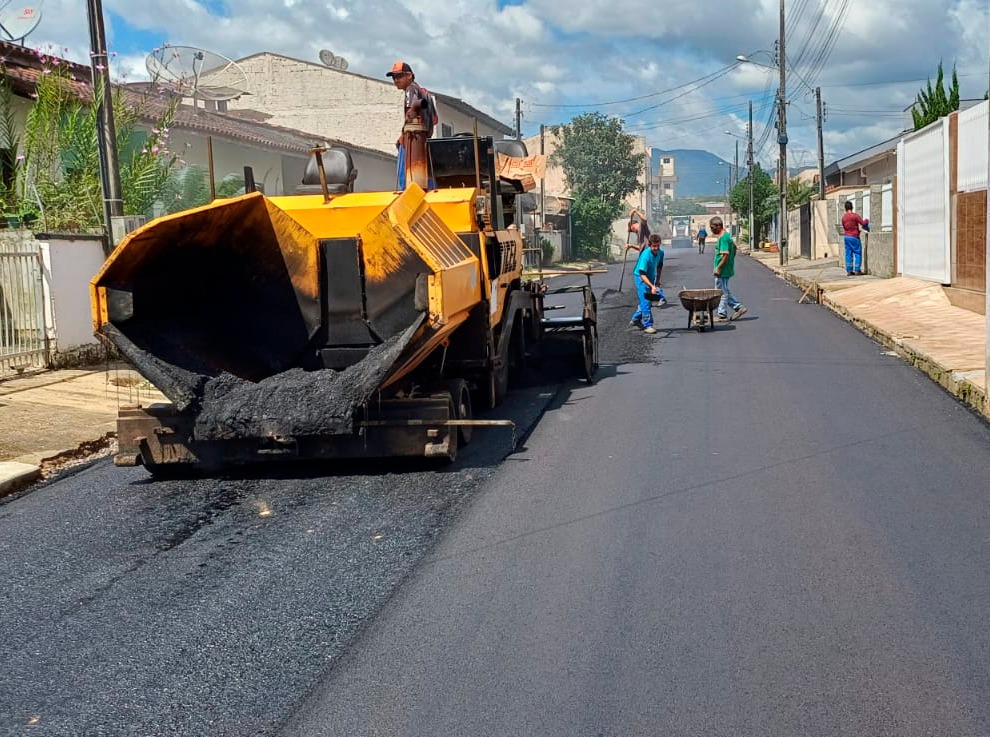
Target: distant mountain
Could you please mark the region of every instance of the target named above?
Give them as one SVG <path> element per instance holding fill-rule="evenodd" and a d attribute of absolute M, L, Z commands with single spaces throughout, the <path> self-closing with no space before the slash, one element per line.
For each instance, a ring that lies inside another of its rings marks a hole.
<path fill-rule="evenodd" d="M 734 164 L 705 150 L 682 149 L 666 151 L 658 151 L 654 148 L 654 172 L 658 171 L 660 156 L 671 155 L 675 157 L 675 173 L 678 179 L 675 185 L 675 195 L 678 199 L 690 197 L 709 196 L 721 198 L 725 190 L 724 182 L 728 180 L 733 168 Z M 744 165 L 740 161 L 740 169 L 745 176 Z"/>

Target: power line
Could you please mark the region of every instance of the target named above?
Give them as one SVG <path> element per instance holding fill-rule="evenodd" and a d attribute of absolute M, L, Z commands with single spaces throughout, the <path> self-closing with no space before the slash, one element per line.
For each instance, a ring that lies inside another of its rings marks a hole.
<path fill-rule="evenodd" d="M 924 78 L 919 78 L 896 80 L 888 80 L 864 82 L 855 82 L 825 85 L 818 85 L 824 88 L 837 88 L 854 87 L 877 86 L 925 82 L 931 80 L 931 76 Z M 985 77 L 987 73 L 957 73 L 957 77 Z"/>
<path fill-rule="evenodd" d="M 639 96 L 619 100 L 591 103 L 553 104 L 530 103 L 530 106 L 536 108 L 550 108 L 555 109 L 603 107 L 648 99 L 679 90 L 707 79 L 716 75 L 715 78 L 722 76 L 738 66 L 741 62 L 733 62 L 732 64 L 698 78 L 665 90 L 658 91 Z"/>
<path fill-rule="evenodd" d="M 702 82 L 699 82 L 696 87 L 685 91 L 667 100 L 631 113 L 620 116 L 624 119 L 638 115 L 659 108 L 696 91 L 707 85 L 728 74 L 730 70 L 739 64 L 737 63 L 725 68 L 717 73 L 714 73 Z"/>

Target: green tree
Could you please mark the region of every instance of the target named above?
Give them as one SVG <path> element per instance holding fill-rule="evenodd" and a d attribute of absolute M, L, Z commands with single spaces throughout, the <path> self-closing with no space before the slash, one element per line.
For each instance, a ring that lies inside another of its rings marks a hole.
<path fill-rule="evenodd" d="M 935 86 L 929 78 L 925 88 L 919 91 L 916 102 L 911 111 L 915 131 L 923 128 L 935 121 L 959 109 L 960 96 L 959 91 L 959 86 L 955 64 L 953 67 L 952 78 L 948 91 L 945 86 L 941 60 L 938 65 Z"/>
<path fill-rule="evenodd" d="M 14 98 L 5 69 L 0 65 L 0 137 L 8 150 L 18 150 L 11 169 L 5 169 L 2 195 L 5 208 L 22 215 L 36 215 L 40 203 L 49 229 L 77 230 L 102 226 L 103 217 L 102 192 L 97 141 L 99 133 L 98 108 L 102 100 L 100 87 L 90 88 L 91 99 L 81 99 L 70 80 L 70 71 L 61 59 L 39 52 L 42 72 L 32 95 L 34 102 L 27 114 L 21 137 L 14 136 Z M 168 129 L 179 103 L 178 99 L 157 104 L 157 121 L 149 135 L 138 130 L 138 122 L 147 115 L 143 103 L 117 87 L 111 101 L 116 124 L 117 147 L 125 214 L 150 214 L 151 206 L 165 191 L 169 177 L 180 158 L 168 149 Z"/>
<path fill-rule="evenodd" d="M 633 152 L 634 138 L 623 131 L 623 124 L 620 119 L 607 117 L 599 113 L 587 113 L 574 118 L 560 129 L 561 143 L 551 158 L 551 163 L 562 166 L 566 182 L 575 199 L 572 211 L 573 239 L 585 256 L 607 257 L 607 239 L 614 221 L 620 216 L 625 198 L 632 193 L 643 189 L 638 177 L 645 167 L 645 158 Z"/>
<path fill-rule="evenodd" d="M 572 235 L 573 241 L 578 247 L 578 256 L 598 258 L 606 258 L 606 239 L 611 231 L 612 224 L 619 213 L 619 208 L 585 192 L 575 193 L 571 209 Z"/>
<path fill-rule="evenodd" d="M 688 199 L 666 199 L 663 210 L 666 215 L 674 216 L 679 215 L 700 215 L 707 213 L 707 208 L 698 202 Z"/>
<path fill-rule="evenodd" d="M 818 194 L 818 186 L 804 182 L 796 178 L 790 178 L 787 184 L 787 203 L 788 207 L 796 207 L 808 202 Z"/>
<path fill-rule="evenodd" d="M 778 200 L 779 190 L 767 173 L 763 172 L 760 166 L 756 164 L 748 176 L 740 181 L 730 192 L 730 206 L 734 212 L 743 214 L 748 219 L 750 202 L 750 178 L 752 176 L 755 229 L 751 226 L 750 233 L 755 232 L 756 236 L 753 242 L 758 242 L 771 218 L 778 211 Z"/>
<path fill-rule="evenodd" d="M 164 212 L 169 214 L 207 204 L 211 201 L 208 179 L 209 174 L 206 168 L 196 165 L 191 165 L 176 171 L 169 181 L 161 196 Z M 214 183 L 215 198 L 219 199 L 245 195 L 245 182 L 242 174 L 230 173 Z"/>

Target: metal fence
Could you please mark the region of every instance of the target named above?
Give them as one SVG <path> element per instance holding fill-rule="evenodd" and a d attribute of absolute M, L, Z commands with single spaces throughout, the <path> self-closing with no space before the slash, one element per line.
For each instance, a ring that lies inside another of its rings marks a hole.
<path fill-rule="evenodd" d="M 898 187 L 897 262 L 903 275 L 946 284 L 950 284 L 950 235 L 949 222 L 951 210 L 949 188 L 949 118 L 943 118 L 925 128 L 903 137 L 897 147 Z"/>
<path fill-rule="evenodd" d="M 49 344 L 45 320 L 44 297 L 44 268 L 40 248 L 34 245 L 25 245 L 20 247 L 0 246 L 0 379 L 27 369 L 45 367 L 49 361 Z"/>

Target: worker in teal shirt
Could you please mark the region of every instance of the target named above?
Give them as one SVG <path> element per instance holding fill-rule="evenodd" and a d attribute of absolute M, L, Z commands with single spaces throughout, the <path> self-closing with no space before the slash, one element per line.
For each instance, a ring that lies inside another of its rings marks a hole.
<path fill-rule="evenodd" d="M 638 307 L 631 319 L 630 324 L 641 326 L 645 333 L 653 334 L 658 331 L 653 327 L 652 302 L 647 298 L 647 294 L 659 295 L 658 306 L 666 305 L 666 301 L 660 286 L 660 277 L 662 270 L 664 258 L 660 236 L 656 234 L 651 234 L 648 240 L 647 247 L 642 250 L 634 269 L 634 274 L 639 302 Z"/>

